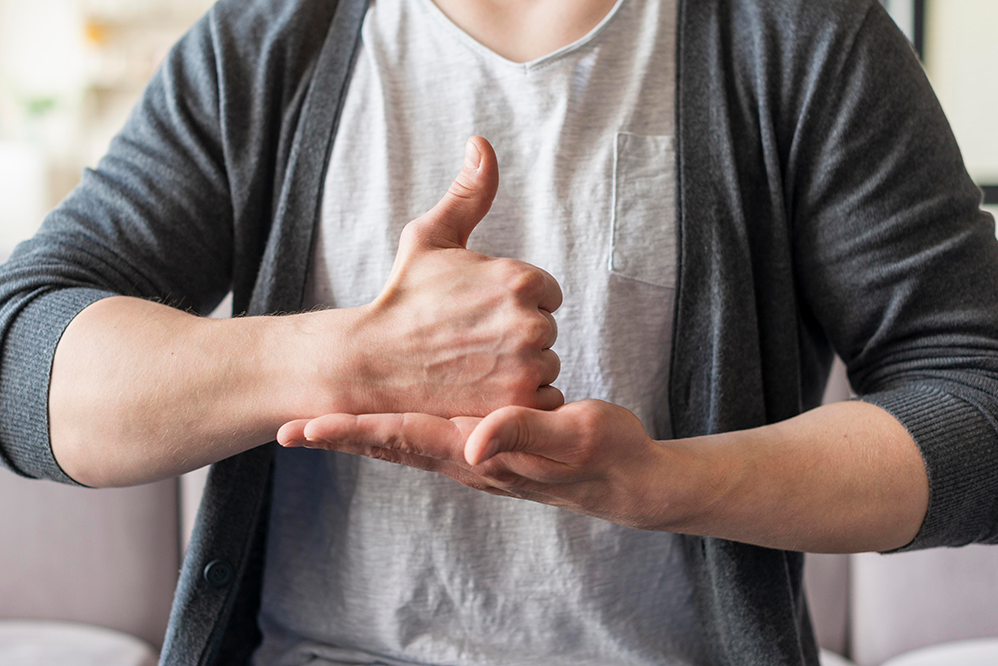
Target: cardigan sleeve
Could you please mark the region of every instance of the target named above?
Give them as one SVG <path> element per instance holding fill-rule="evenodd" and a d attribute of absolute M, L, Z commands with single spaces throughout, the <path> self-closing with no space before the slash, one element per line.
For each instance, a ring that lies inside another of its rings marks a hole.
<path fill-rule="evenodd" d="M 860 399 L 881 406 L 901 422 L 916 441 L 925 462 L 930 486 L 929 510 L 918 535 L 905 549 L 998 542 L 998 249 L 993 218 L 980 210 L 981 194 L 967 174 L 951 130 L 912 50 L 877 2 L 872 2 L 849 42 L 827 56 L 827 65 L 809 76 L 799 108 L 790 158 L 794 259 L 799 293 L 848 367 L 850 379 Z"/>
<path fill-rule="evenodd" d="M 127 295 L 151 299 L 199 313 L 209 313 L 229 289 L 232 261 L 232 214 L 221 134 L 215 52 L 210 13 L 175 46 L 148 86 L 126 124 L 94 171 L 86 170 L 79 186 L 46 218 L 36 236 L 18 246 L 7 263 L 0 267 L 0 462 L 18 474 L 72 483 L 53 458 L 49 441 L 47 402 L 50 370 L 57 343 L 71 320 L 92 302 L 111 295 Z"/>

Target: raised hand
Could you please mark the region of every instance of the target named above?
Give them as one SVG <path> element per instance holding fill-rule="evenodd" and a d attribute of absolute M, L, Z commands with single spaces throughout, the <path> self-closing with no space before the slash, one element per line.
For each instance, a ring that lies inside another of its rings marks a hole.
<path fill-rule="evenodd" d="M 53 363 L 49 396 L 50 437 L 61 468 L 75 480 L 94 486 L 136 485 L 180 474 L 271 441 L 280 426 L 293 419 L 335 412 L 358 413 L 419 411 L 442 416 L 483 415 L 509 404 L 552 410 L 565 402 L 560 391 L 550 386 L 559 374 L 560 361 L 551 348 L 558 334 L 552 314 L 563 298 L 555 279 L 540 269 L 518 261 L 489 257 L 466 249 L 467 238 L 489 210 L 499 184 L 495 152 L 483 138 L 469 140 L 465 166 L 440 203 L 405 227 L 395 264 L 382 293 L 369 305 L 278 316 L 247 316 L 221 320 L 199 317 L 161 303 L 121 296 L 99 300 L 77 315 L 61 337 Z"/>
<path fill-rule="evenodd" d="M 366 411 L 392 412 L 417 411 L 443 416 L 484 415 L 507 404 L 553 410 L 564 402 L 561 392 L 551 386 L 561 369 L 557 354 L 551 350 L 558 333 L 552 313 L 561 305 L 562 293 L 555 279 L 541 269 L 517 260 L 491 257 L 466 249 L 469 236 L 488 211 L 498 188 L 498 166 L 492 146 L 480 136 L 468 140 L 463 169 L 436 207 L 406 225 L 389 279 L 380 295 L 364 309 L 357 332 L 358 339 L 371 346 L 364 354 L 366 360 L 356 379 L 357 390 L 373 397 Z"/>

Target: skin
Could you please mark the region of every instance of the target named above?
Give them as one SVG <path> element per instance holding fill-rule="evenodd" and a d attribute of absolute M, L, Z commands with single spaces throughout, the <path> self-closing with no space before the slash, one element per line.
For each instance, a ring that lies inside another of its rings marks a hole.
<path fill-rule="evenodd" d="M 434 0 L 439 9 L 455 24 L 474 39 L 506 59 L 516 62 L 529 62 L 570 44 L 585 36 L 606 16 L 615 3 L 615 0 L 513 0 Z"/>
<path fill-rule="evenodd" d="M 553 313 L 562 302 L 557 283 L 540 269 L 515 261 L 487 257 L 464 249 L 469 234 L 486 214 L 499 182 L 494 152 L 484 139 L 472 138 L 467 165 L 438 206 L 406 227 L 392 274 L 381 295 L 366 307 L 287 316 L 210 321 L 137 299 L 111 297 L 86 308 L 68 327 L 55 354 L 50 391 L 50 429 L 55 457 L 70 476 L 87 485 L 131 485 L 183 473 L 278 438 L 281 444 L 344 451 L 440 473 L 485 492 L 551 504 L 632 527 L 718 536 L 776 548 L 836 552 L 892 549 L 908 543 L 920 529 L 928 504 L 928 477 L 915 443 L 901 425 L 883 410 L 857 401 L 826 406 L 784 422 L 753 430 L 664 442 L 652 441 L 635 416 L 622 407 L 592 400 L 563 405 L 561 393 L 550 385 L 558 375 Z M 506 58 L 520 62 L 538 58 L 587 34 L 613 5 L 609 0 L 438 0 L 439 8 L 468 34 Z"/>
<path fill-rule="evenodd" d="M 561 364 L 551 348 L 558 334 L 552 313 L 561 305 L 562 293 L 556 281 L 543 270 L 515 260 L 494 258 L 464 249 L 469 235 L 488 211 L 498 186 L 498 168 L 492 146 L 478 136 L 468 143 L 465 166 L 441 201 L 430 211 L 405 226 L 392 272 L 381 294 L 367 306 L 278 317 L 251 317 L 222 320 L 203 319 L 156 303 L 125 297 L 106 298 L 84 309 L 68 326 L 55 353 L 49 395 L 50 433 L 54 455 L 66 473 L 87 486 L 117 486 L 138 484 L 181 474 L 273 440 L 280 425 L 290 420 L 333 412 L 418 411 L 448 417 L 463 414 L 483 416 L 507 404 L 552 410 L 565 402 L 560 391 L 552 386 Z"/>
<path fill-rule="evenodd" d="M 919 452 L 903 427 L 882 409 L 860 402 L 830 404 L 784 422 L 746 431 L 671 441 L 653 441 L 632 412 L 607 402 L 591 400 L 569 403 L 551 412 L 515 407 L 502 408 L 483 418 L 457 417 L 448 420 L 424 414 L 335 414 L 285 424 L 277 439 L 284 446 L 337 450 L 444 474 L 465 485 L 493 494 L 540 502 L 636 528 L 720 537 L 775 548 L 816 552 L 854 552 L 897 548 L 914 539 L 927 507 L 928 486 Z"/>

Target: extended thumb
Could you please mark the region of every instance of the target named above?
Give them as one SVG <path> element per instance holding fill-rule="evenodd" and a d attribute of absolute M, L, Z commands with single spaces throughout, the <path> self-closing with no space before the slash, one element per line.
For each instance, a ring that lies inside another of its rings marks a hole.
<path fill-rule="evenodd" d="M 497 159 L 493 148 L 487 140 L 478 136 L 473 136 L 466 142 L 464 163 L 461 171 L 441 200 L 429 211 L 420 217 L 419 226 L 423 236 L 432 245 L 439 247 L 466 247 L 470 234 L 490 209 L 498 188 L 499 174 Z"/>

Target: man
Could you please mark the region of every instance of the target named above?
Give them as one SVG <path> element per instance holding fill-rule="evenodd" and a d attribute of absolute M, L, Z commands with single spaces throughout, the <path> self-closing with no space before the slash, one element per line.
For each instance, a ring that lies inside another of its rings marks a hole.
<path fill-rule="evenodd" d="M 20 473 L 97 486 L 139 483 L 215 463 L 176 600 L 163 658 L 165 663 L 529 663 L 814 664 L 816 651 L 800 586 L 801 550 L 887 550 L 998 541 L 998 306 L 998 246 L 948 129 L 912 54 L 876 2 L 676 2 L 645 0 L 505 3 L 341 0 L 339 7 L 303 2 L 221 3 L 177 46 L 106 158 L 3 270 L 3 460 Z M 845 359 L 862 400 L 818 408 L 832 347 Z M 259 316 L 212 322 L 183 311 L 208 312 L 231 286 L 237 311 Z M 363 454 L 454 477 L 470 490 L 435 475 L 301 446 Z M 458 178 L 434 206 L 472 134 Z"/>

